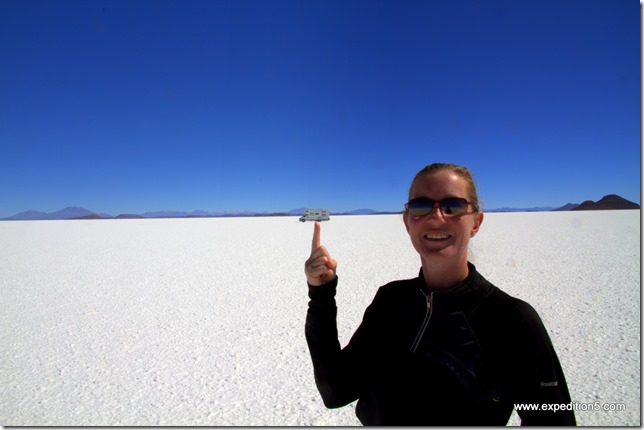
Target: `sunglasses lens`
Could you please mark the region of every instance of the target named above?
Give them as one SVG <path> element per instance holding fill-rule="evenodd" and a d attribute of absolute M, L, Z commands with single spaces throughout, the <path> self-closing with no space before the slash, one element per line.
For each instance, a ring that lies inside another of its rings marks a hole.
<path fill-rule="evenodd" d="M 460 198 L 447 198 L 440 201 L 440 209 L 443 215 L 447 217 L 462 216 L 468 212 L 468 204 L 467 200 Z M 417 198 L 408 202 L 405 206 L 409 214 L 414 217 L 422 217 L 432 212 L 435 203 L 433 200 L 424 198 Z"/>
<path fill-rule="evenodd" d="M 459 216 L 467 213 L 468 208 L 468 204 L 466 200 L 457 198 L 449 198 L 441 201 L 441 209 L 442 213 L 446 216 Z"/>
<path fill-rule="evenodd" d="M 434 205 L 434 201 L 429 199 L 419 198 L 418 199 L 414 199 L 408 202 L 407 207 L 410 215 L 416 217 L 420 217 L 424 216 L 428 214 L 432 211 Z"/>

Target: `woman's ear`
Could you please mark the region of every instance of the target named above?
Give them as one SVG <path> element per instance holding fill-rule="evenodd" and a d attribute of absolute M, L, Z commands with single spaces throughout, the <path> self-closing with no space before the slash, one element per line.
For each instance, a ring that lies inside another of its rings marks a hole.
<path fill-rule="evenodd" d="M 483 212 L 478 212 L 476 215 L 474 225 L 471 231 L 470 237 L 474 237 L 478 232 L 483 221 L 484 217 L 484 216 Z"/>

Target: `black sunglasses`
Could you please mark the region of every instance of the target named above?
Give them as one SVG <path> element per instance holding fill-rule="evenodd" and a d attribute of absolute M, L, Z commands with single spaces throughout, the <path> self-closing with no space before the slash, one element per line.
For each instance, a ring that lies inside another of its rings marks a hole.
<path fill-rule="evenodd" d="M 478 211 L 477 206 L 463 198 L 451 197 L 437 201 L 427 198 L 420 197 L 411 200 L 404 205 L 405 209 L 405 212 L 414 217 L 420 217 L 425 216 L 431 213 L 437 204 L 438 205 L 443 216 L 450 217 L 455 217 L 462 216 L 468 213 L 468 206 L 472 206 L 474 208 L 474 212 Z"/>

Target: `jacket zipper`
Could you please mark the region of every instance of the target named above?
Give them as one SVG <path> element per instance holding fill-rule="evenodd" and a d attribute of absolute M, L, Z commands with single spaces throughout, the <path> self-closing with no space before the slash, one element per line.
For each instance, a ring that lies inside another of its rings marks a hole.
<path fill-rule="evenodd" d="M 427 309 L 426 314 L 420 329 L 414 341 L 410 350 L 413 353 L 415 353 L 422 338 L 425 332 L 432 314 L 433 304 L 433 291 L 430 291 L 429 295 L 425 294 L 425 292 L 421 290 L 426 298 L 427 305 Z"/>

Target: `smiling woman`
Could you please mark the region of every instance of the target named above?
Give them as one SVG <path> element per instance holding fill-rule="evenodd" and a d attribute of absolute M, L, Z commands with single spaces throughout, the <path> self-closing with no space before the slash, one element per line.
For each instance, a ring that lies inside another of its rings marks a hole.
<path fill-rule="evenodd" d="M 563 404 L 571 401 L 563 371 L 547 332 L 538 314 L 529 304 L 506 294 L 486 280 L 468 260 L 468 244 L 481 228 L 484 217 L 478 206 L 478 198 L 472 177 L 466 168 L 450 164 L 433 164 L 421 170 L 412 181 L 403 219 L 410 239 L 421 260 L 421 268 L 417 278 L 391 282 L 380 288 L 365 313 L 361 324 L 346 347 L 341 348 L 338 339 L 335 297 L 338 280 L 337 271 L 338 263 L 321 243 L 319 223 L 315 225 L 311 255 L 304 265 L 310 299 L 306 322 L 306 336 L 313 363 L 316 384 L 326 407 L 336 408 L 357 400 L 356 414 L 364 425 L 506 425 L 517 403 Z M 522 424 L 543 425 L 572 425 L 576 423 L 573 411 L 519 411 Z"/>
<path fill-rule="evenodd" d="M 451 288 L 466 278 L 468 273 L 467 258 L 467 248 L 469 241 L 478 231 L 483 220 L 483 213 L 478 211 L 478 204 L 467 201 L 478 202 L 475 185 L 470 174 L 464 168 L 450 164 L 433 164 L 421 170 L 414 179 L 409 193 L 410 201 L 407 205 L 407 215 L 403 218 L 414 247 L 421 257 L 425 283 L 430 288 L 441 290 Z M 418 208 L 418 201 L 439 202 L 440 211 L 433 210 L 434 202 L 430 211 L 414 211 L 414 207 Z M 469 211 L 470 205 L 473 210 Z"/>

